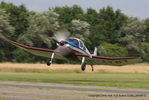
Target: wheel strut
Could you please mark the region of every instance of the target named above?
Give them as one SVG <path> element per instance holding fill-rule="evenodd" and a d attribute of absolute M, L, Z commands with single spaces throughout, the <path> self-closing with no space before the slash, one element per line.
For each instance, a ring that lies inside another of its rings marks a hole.
<path fill-rule="evenodd" d="M 93 73 L 94 69 L 93 64 L 92 66 L 91 64 L 92 71 Z"/>
<path fill-rule="evenodd" d="M 81 68 L 81 70 L 84 71 L 86 69 L 85 58 L 84 56 L 82 59 Z"/>
<path fill-rule="evenodd" d="M 52 53 L 51 58 L 47 60 L 47 65 L 50 66 L 54 57 L 54 53 Z"/>

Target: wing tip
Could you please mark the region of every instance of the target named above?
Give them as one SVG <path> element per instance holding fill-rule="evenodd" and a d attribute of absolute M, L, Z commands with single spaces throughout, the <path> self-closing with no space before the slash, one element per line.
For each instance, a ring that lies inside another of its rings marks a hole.
<path fill-rule="evenodd" d="M 34 47 L 27 46 L 13 41 L 11 40 L 5 40 L 8 42 L 14 45 L 15 45 L 28 49 L 36 50 L 49 52 L 54 52 L 54 50 L 47 49 Z"/>

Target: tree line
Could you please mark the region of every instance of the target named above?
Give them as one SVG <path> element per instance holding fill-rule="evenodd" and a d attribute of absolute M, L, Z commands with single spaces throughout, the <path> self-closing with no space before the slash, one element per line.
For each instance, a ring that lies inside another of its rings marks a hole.
<path fill-rule="evenodd" d="M 85 12 L 80 6 L 76 5 L 71 7 L 67 6 L 51 8 L 47 11 L 41 12 L 30 11 L 23 5 L 17 6 L 12 3 L 7 3 L 3 1 L 0 4 L 0 62 L 32 62 L 30 63 L 37 62 L 46 61 L 47 58 L 34 56 L 20 49 L 10 45 L 10 44 L 3 41 L 5 38 L 24 44 L 37 47 L 55 49 L 56 47 L 56 41 L 53 40 L 52 37 L 57 31 L 62 30 L 67 30 L 72 37 L 77 37 L 83 40 L 90 51 L 93 52 L 94 47 L 98 47 L 98 55 L 103 56 L 118 57 L 122 57 L 135 56 L 140 57 L 140 60 L 136 60 L 135 62 L 149 62 L 149 18 L 142 20 L 136 17 L 132 17 L 125 15 L 127 14 L 122 13 L 120 9 L 115 10 L 110 6 L 103 8 L 98 11 L 92 8 L 88 8 Z M 55 62 L 60 63 L 68 63 L 69 61 L 55 59 Z M 115 62 L 110 61 L 108 62 L 103 60 L 102 62 L 106 64 L 111 64 Z M 125 62 L 127 65 L 128 61 L 121 61 L 121 63 Z"/>

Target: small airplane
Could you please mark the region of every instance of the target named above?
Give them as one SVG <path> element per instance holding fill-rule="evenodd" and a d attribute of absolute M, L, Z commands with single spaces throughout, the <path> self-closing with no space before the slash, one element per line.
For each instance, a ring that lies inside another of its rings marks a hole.
<path fill-rule="evenodd" d="M 68 38 L 66 39 L 61 39 L 57 40 L 57 48 L 54 50 L 40 48 L 27 46 L 10 40 L 5 40 L 8 42 L 16 46 L 17 47 L 21 48 L 26 51 L 38 56 L 41 56 L 51 58 L 47 60 L 47 65 L 50 66 L 53 60 L 54 56 L 57 58 L 62 59 L 60 58 L 64 59 L 64 58 L 69 60 L 80 61 L 81 61 L 81 69 L 83 72 L 86 68 L 86 64 L 92 65 L 91 66 L 93 72 L 94 70 L 93 65 L 96 64 L 100 64 L 99 59 L 115 60 L 132 59 L 137 59 L 137 57 L 111 57 L 97 56 L 97 50 L 96 46 L 92 55 L 86 47 L 82 40 L 81 40 L 78 38 Z M 56 38 L 59 37 L 61 36 L 56 36 Z M 86 60 L 88 61 L 85 61 Z"/>

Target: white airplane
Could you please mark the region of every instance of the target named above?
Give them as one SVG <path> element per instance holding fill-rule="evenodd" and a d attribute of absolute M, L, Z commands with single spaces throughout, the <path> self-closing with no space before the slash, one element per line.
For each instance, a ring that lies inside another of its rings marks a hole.
<path fill-rule="evenodd" d="M 58 47 L 54 50 L 39 48 L 35 47 L 31 47 L 21 44 L 18 43 L 10 40 L 5 40 L 8 42 L 16 46 L 25 50 L 26 51 L 38 56 L 41 56 L 51 58 L 47 60 L 47 65 L 50 66 L 53 60 L 54 56 L 55 55 L 56 55 L 55 57 L 60 59 L 63 58 L 63 59 L 65 58 L 69 60 L 81 61 L 81 67 L 82 71 L 84 71 L 86 67 L 86 63 L 87 64 L 91 65 L 92 71 L 94 70 L 93 65 L 96 64 L 100 64 L 99 58 L 100 59 L 115 60 L 132 59 L 137 59 L 137 57 L 111 57 L 97 56 L 97 48 L 95 48 L 93 53 L 92 55 L 86 47 L 82 40 L 81 40 L 77 38 L 69 38 L 67 39 L 60 39 L 56 41 L 58 41 L 57 44 Z M 88 61 L 85 61 L 86 60 Z"/>

